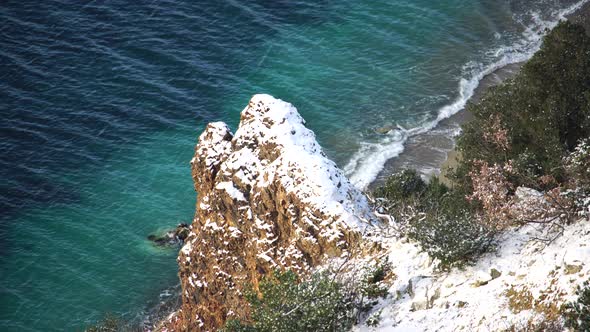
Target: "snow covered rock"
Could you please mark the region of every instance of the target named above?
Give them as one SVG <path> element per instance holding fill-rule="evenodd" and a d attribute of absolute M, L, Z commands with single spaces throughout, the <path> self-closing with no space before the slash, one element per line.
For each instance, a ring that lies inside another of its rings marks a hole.
<path fill-rule="evenodd" d="M 538 323 L 545 319 L 554 319 L 562 303 L 574 300 L 575 288 L 590 277 L 590 225 L 588 219 L 584 218 L 564 227 L 563 234 L 550 242 L 538 241 L 545 233 L 543 226 L 528 225 L 507 230 L 498 241 L 498 250 L 482 256 L 475 265 L 449 271 L 437 271 L 433 265 L 427 265 L 418 248 L 414 244 L 394 239 L 383 245 L 392 264 L 392 273 L 397 276 L 390 286 L 389 293 L 393 295 L 378 304 L 369 314 L 380 313 L 378 326 L 368 327 L 365 323 L 358 326 L 354 331 L 504 331 Z"/>
<path fill-rule="evenodd" d="M 440 297 L 440 286 L 434 285 L 431 277 L 420 276 L 410 279 L 408 289 L 408 293 L 412 298 L 411 309 L 412 311 L 423 310 L 431 308 L 433 301 Z"/>
<path fill-rule="evenodd" d="M 543 198 L 543 193 L 531 188 L 521 186 L 516 189 L 515 194 L 516 198 L 520 200 L 525 200 L 523 201 L 539 199 Z"/>
<path fill-rule="evenodd" d="M 241 114 L 239 127 L 234 136 L 224 123 L 211 123 L 200 136 L 191 165 L 193 178 L 198 196 L 196 212 L 191 231 L 178 257 L 180 277 L 183 291 L 181 309 L 168 319 L 164 326 L 177 331 L 192 330 L 217 330 L 227 318 L 247 316 L 249 310 L 241 295 L 245 285 L 257 286 L 261 277 L 276 269 L 290 269 L 303 272 L 331 257 L 338 257 L 357 245 L 365 228 L 369 227 L 374 218 L 365 197 L 352 186 L 335 164 L 326 157 L 311 131 L 305 127 L 303 119 L 292 105 L 267 95 L 255 95 Z"/>

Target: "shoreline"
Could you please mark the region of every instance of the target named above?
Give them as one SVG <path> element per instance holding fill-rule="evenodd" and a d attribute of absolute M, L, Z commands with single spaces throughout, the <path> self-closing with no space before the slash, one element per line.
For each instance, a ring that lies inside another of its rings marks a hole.
<path fill-rule="evenodd" d="M 368 188 L 369 190 L 373 190 L 383 183 L 391 174 L 403 169 L 414 168 L 425 177 L 429 178 L 433 176 L 441 176 L 441 172 L 448 163 L 452 163 L 457 153 L 455 150 L 455 138 L 460 130 L 462 124 L 470 120 L 472 116 L 463 109 L 461 111 L 442 121 L 433 129 L 423 134 L 411 137 L 406 141 L 404 151 L 397 157 L 387 161 L 383 169 L 379 174 L 376 179 L 372 181 Z M 468 100 L 468 103 L 477 102 L 491 87 L 496 86 L 513 77 L 518 73 L 524 62 L 518 62 L 500 68 L 488 75 L 484 76 L 475 90 L 473 97 Z"/>
<path fill-rule="evenodd" d="M 373 190 L 382 184 L 392 174 L 400 170 L 411 168 L 415 169 L 426 178 L 437 176 L 444 181 L 449 181 L 443 175 L 444 170 L 455 165 L 458 153 L 455 149 L 455 138 L 458 134 L 462 124 L 470 120 L 471 116 L 464 108 L 450 117 L 442 121 L 433 129 L 423 134 L 411 137 L 405 142 L 404 150 L 395 158 L 388 160 L 377 176 L 366 189 Z M 490 88 L 498 85 L 518 74 L 521 67 L 528 61 L 513 63 L 502 67 L 483 77 L 480 81 L 472 96 L 466 103 L 477 103 Z M 576 11 L 566 16 L 567 20 L 583 26 L 590 36 L 590 2 L 587 2 Z"/>

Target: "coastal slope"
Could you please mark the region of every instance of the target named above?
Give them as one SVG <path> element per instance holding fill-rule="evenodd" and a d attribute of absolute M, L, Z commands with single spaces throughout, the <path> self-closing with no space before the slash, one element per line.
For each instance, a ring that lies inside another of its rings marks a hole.
<path fill-rule="evenodd" d="M 200 136 L 191 165 L 195 189 L 198 193 L 196 212 L 189 235 L 178 256 L 179 273 L 182 289 L 182 306 L 158 326 L 161 331 L 217 331 L 229 320 L 250 321 L 252 307 L 244 295 L 248 292 L 258 292 L 261 281 L 276 271 L 292 270 L 303 280 L 320 269 L 335 274 L 331 278 L 351 289 L 359 289 L 370 280 L 372 290 L 381 289 L 368 307 L 364 301 L 357 311 L 355 331 L 453 331 L 457 330 L 492 331 L 519 330 L 535 327 L 561 327 L 562 304 L 576 299 L 576 288 L 590 277 L 590 233 L 589 228 L 590 200 L 586 197 L 574 222 L 564 222 L 556 231 L 540 223 L 508 228 L 498 234 L 495 251 L 488 252 L 462 268 L 441 269 L 439 260 L 425 252 L 423 245 L 399 231 L 400 220 L 382 213 L 375 213 L 369 199 L 351 184 L 333 162 L 328 159 L 293 105 L 266 95 L 254 95 L 243 112 L 235 135 L 224 122 L 211 123 Z M 530 188 L 520 187 L 516 189 L 517 201 L 534 203 L 542 194 Z M 386 265 L 380 278 L 367 278 L 367 272 Z"/>

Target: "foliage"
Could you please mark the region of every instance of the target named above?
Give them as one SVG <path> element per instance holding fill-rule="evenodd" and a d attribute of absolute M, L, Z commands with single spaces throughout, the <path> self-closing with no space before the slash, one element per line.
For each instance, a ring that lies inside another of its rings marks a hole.
<path fill-rule="evenodd" d="M 350 329 L 354 322 L 354 304 L 344 291 L 342 286 L 326 273 L 315 273 L 307 280 L 299 282 L 295 273 L 291 271 L 277 272 L 273 276 L 263 279 L 260 284 L 260 295 L 253 291 L 248 291 L 246 297 L 252 307 L 251 322 L 242 322 L 235 320 L 228 321 L 224 330 L 237 332 L 256 331 L 262 332 L 281 331 L 289 332 L 304 331 L 342 331 Z"/>
<path fill-rule="evenodd" d="M 358 319 L 360 315 L 365 313 L 378 303 L 378 298 L 385 298 L 388 294 L 388 288 L 384 282 L 386 278 L 392 274 L 391 271 L 392 267 L 386 258 L 384 261 L 372 266 L 368 267 L 360 278 L 360 282 L 353 283 L 350 294 L 355 294 L 351 297 L 354 299 L 355 307 L 358 311 L 357 318 Z"/>
<path fill-rule="evenodd" d="M 577 301 L 567 303 L 564 307 L 565 326 L 574 330 L 575 331 L 590 331 L 590 279 L 584 282 L 583 287 L 578 287 L 576 294 L 578 297 Z"/>
<path fill-rule="evenodd" d="M 491 165 L 484 161 L 475 160 L 473 163 L 473 168 L 469 175 L 472 180 L 472 193 L 467 197 L 471 201 L 477 201 L 481 203 L 485 216 L 486 224 L 496 229 L 500 230 L 506 228 L 509 224 L 511 218 L 512 198 L 511 193 L 515 191 L 512 184 L 508 179 L 513 172 L 512 164 L 510 161 L 502 166 L 497 164 Z"/>
<path fill-rule="evenodd" d="M 590 137 L 580 141 L 579 143 L 572 152 L 572 153 L 567 156 L 564 161 L 566 171 L 569 176 L 581 187 L 590 188 Z"/>
<path fill-rule="evenodd" d="M 375 196 L 379 198 L 385 211 L 393 216 L 402 235 L 406 235 L 419 242 L 423 249 L 440 262 L 440 267 L 445 269 L 468 262 L 491 247 L 494 236 L 494 229 L 480 222 L 476 212 L 476 205 L 468 201 L 462 192 L 446 186 L 435 177 L 427 184 L 415 172 L 406 170 L 392 176 L 384 186 L 375 191 Z"/>
<path fill-rule="evenodd" d="M 570 151 L 574 149 L 580 140 L 590 136 L 590 39 L 585 33 L 583 27 L 567 22 L 562 22 L 546 36 L 542 47 L 522 69 L 516 77 L 497 87 L 493 88 L 476 104 L 468 104 L 467 109 L 475 118 L 463 127 L 463 132 L 458 141 L 458 147 L 463 157 L 456 170 L 460 177 L 467 176 L 472 168 L 474 160 L 480 160 L 492 165 L 497 164 L 501 165 L 510 160 L 514 161 L 514 176 L 510 179 L 515 186 L 524 185 L 538 189 L 544 189 L 537 179 L 548 174 L 562 183 L 567 179 L 562 166 L 562 158 Z M 459 185 L 468 187 L 469 183 L 464 182 Z"/>
<path fill-rule="evenodd" d="M 534 302 L 534 298 L 531 292 L 526 287 L 522 289 L 516 289 L 512 286 L 511 288 L 507 290 L 505 294 L 509 301 L 508 302 L 509 309 L 514 313 L 517 314 L 522 311 L 529 310 L 533 309 Z"/>
<path fill-rule="evenodd" d="M 425 183 L 415 170 L 410 170 L 408 169 L 394 174 L 387 179 L 385 184 L 375 191 L 375 196 L 386 199 L 393 202 L 406 201 L 421 196 L 427 187 Z"/>
<path fill-rule="evenodd" d="M 531 319 L 525 323 L 527 324 L 522 324 L 518 326 L 512 326 L 504 332 L 562 332 L 563 328 L 562 324 L 557 320 L 553 320 L 545 319 L 541 321 L 537 322 Z"/>
<path fill-rule="evenodd" d="M 360 276 L 355 273 L 342 275 L 338 272 L 330 271 L 317 272 L 303 280 L 299 280 L 296 274 L 291 271 L 281 272 L 277 271 L 273 274 L 264 278 L 259 285 L 259 293 L 252 289 L 245 291 L 245 296 L 251 307 L 251 314 L 248 320 L 242 321 L 235 319 L 228 320 L 223 330 L 229 332 L 250 332 L 283 331 L 291 332 L 306 331 L 343 331 L 348 330 L 355 324 L 376 304 L 378 299 L 386 297 L 388 293 L 385 281 L 393 277 L 391 270 L 391 264 L 385 259 L 359 271 Z"/>
<path fill-rule="evenodd" d="M 370 327 L 374 327 L 378 326 L 381 321 L 382 308 L 380 310 L 375 312 L 368 317 L 366 321 L 366 325 Z"/>
<path fill-rule="evenodd" d="M 439 267 L 443 269 L 448 269 L 454 266 L 460 266 L 471 261 L 481 254 L 489 250 L 493 246 L 494 236 L 494 231 L 478 221 L 472 212 L 468 210 L 460 210 L 455 213 L 450 213 L 444 209 L 438 211 L 433 209 L 423 214 L 412 223 L 408 235 L 411 238 L 419 242 L 421 246 L 430 256 L 439 260 Z"/>

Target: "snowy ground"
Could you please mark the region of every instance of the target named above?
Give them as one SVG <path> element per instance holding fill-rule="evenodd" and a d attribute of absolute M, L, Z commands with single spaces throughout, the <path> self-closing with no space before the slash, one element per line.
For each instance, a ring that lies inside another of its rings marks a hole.
<path fill-rule="evenodd" d="M 385 245 L 396 276 L 390 288 L 388 298 L 382 300 L 371 312 L 381 312 L 380 324 L 376 327 L 369 327 L 365 324 L 360 324 L 355 331 L 502 331 L 512 327 L 525 327 L 530 320 L 537 321 L 565 301 L 572 300 L 577 285 L 590 278 L 590 222 L 585 219 L 566 227 L 564 234 L 549 244 L 532 240 L 544 235 L 539 227 L 527 226 L 507 232 L 500 241 L 497 251 L 481 258 L 476 265 L 449 272 L 437 272 L 430 258 L 415 245 L 404 239 L 387 241 Z"/>

